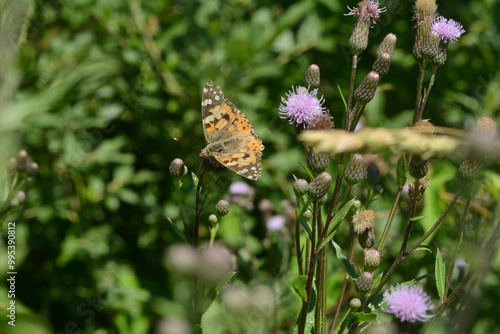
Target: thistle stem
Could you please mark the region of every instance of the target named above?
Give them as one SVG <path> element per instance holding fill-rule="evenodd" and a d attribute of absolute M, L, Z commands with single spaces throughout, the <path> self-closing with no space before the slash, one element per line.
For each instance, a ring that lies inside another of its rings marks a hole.
<path fill-rule="evenodd" d="M 437 67 L 433 67 L 432 70 L 432 72 L 429 84 L 426 92 L 418 111 L 418 118 L 417 123 L 419 119 L 420 120 L 423 114 L 423 111 L 424 109 L 434 83 L 437 69 Z"/>
<path fill-rule="evenodd" d="M 389 216 L 382 235 L 378 248 L 377 248 L 380 253 L 384 252 L 383 251 L 388 234 L 398 206 L 402 191 L 402 186 L 399 186 L 392 206 L 390 211 Z"/>

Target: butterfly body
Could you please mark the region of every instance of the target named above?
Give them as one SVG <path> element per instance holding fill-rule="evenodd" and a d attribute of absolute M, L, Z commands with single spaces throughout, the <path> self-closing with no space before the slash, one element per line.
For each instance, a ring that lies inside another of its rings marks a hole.
<path fill-rule="evenodd" d="M 204 85 L 202 100 L 202 113 L 204 133 L 207 145 L 201 152 L 200 157 L 213 157 L 221 164 L 240 175 L 252 180 L 257 180 L 261 175 L 261 165 L 260 161 L 264 147 L 261 141 L 257 137 L 253 129 L 246 116 L 230 102 L 225 98 L 223 93 L 217 84 L 214 88 L 214 83 L 210 81 Z"/>

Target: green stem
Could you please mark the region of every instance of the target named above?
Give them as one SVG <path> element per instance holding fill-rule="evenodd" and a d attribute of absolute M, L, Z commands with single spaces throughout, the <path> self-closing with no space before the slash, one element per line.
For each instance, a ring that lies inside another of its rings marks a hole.
<path fill-rule="evenodd" d="M 214 241 L 220 225 L 218 222 L 213 229 L 212 227 L 210 230 L 211 233 L 209 247 L 210 249 L 213 248 Z"/>
<path fill-rule="evenodd" d="M 301 222 L 303 215 L 308 208 L 311 202 L 312 201 L 308 200 L 298 215 L 296 213 L 297 221 L 296 219 L 295 233 L 295 237 L 296 253 L 299 272 L 299 275 L 303 275 L 304 273 L 303 265 L 303 261 L 300 242 L 300 232 Z M 297 204 L 296 211 L 297 211 L 300 201 L 301 200 L 297 200 Z"/>
<path fill-rule="evenodd" d="M 433 67 L 431 76 L 427 91 L 426 92 L 421 104 L 418 110 L 418 116 L 417 123 L 419 119 L 420 120 L 423 114 L 423 111 L 424 109 L 434 83 L 437 69 L 437 67 Z"/>
<path fill-rule="evenodd" d="M 346 108 L 345 115 L 344 130 L 348 131 L 350 127 L 349 121 L 351 118 L 351 111 L 352 101 L 354 90 L 355 77 L 357 65 L 357 55 L 353 55 L 352 61 L 351 74 L 350 80 L 349 91 L 347 106 Z"/>
<path fill-rule="evenodd" d="M 401 195 L 402 191 L 402 186 L 399 186 L 394 200 L 393 205 L 391 208 L 388 219 L 383 232 L 379 245 L 377 249 L 382 254 L 388 234 L 396 212 Z"/>
<path fill-rule="evenodd" d="M 419 65 L 419 75 L 417 81 L 417 91 L 415 107 L 414 116 L 412 123 L 413 126 L 415 126 L 419 120 L 419 114 L 420 104 L 422 96 L 422 91 L 424 76 L 425 71 L 426 63 L 427 62 L 423 61 L 422 65 Z"/>
<path fill-rule="evenodd" d="M 185 232 L 185 234 L 189 243 L 192 244 L 192 242 L 191 238 L 187 224 L 186 216 L 184 211 L 182 201 L 180 189 L 181 185 L 181 180 L 179 179 L 175 179 L 174 182 L 178 202 L 179 210 L 180 215 L 182 220 Z"/>

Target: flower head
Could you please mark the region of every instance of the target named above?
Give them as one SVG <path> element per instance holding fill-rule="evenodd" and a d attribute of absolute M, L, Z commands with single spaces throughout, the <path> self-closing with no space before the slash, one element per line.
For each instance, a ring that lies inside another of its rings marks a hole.
<path fill-rule="evenodd" d="M 462 24 L 451 19 L 447 19 L 441 16 L 434 20 L 431 26 L 431 30 L 435 31 L 439 34 L 442 41 L 446 43 L 449 41 L 454 42 L 461 36 L 461 34 L 465 33 L 465 28 L 464 30 Z"/>
<path fill-rule="evenodd" d="M 249 194 L 251 190 L 251 188 L 246 182 L 242 181 L 238 181 L 231 183 L 229 187 L 229 193 L 232 195 L 238 195 L 243 196 Z"/>
<path fill-rule="evenodd" d="M 285 218 L 281 215 L 275 215 L 271 217 L 270 217 L 266 224 L 266 228 L 270 231 L 280 231 L 285 225 Z"/>
<path fill-rule="evenodd" d="M 357 7 L 352 8 L 348 7 L 350 11 L 346 16 L 355 15 L 353 16 L 358 16 L 362 19 L 369 19 L 373 22 L 380 18 L 380 13 L 386 12 L 386 7 L 379 8 L 380 4 L 379 4 L 378 0 L 364 0 L 358 3 Z"/>
<path fill-rule="evenodd" d="M 299 124 L 308 123 L 315 116 L 322 114 L 326 109 L 322 106 L 324 102 L 323 95 L 319 100 L 317 96 L 318 88 L 311 91 L 304 87 L 292 87 L 292 90 L 288 93 L 286 93 L 287 98 L 282 97 L 282 103 L 279 108 L 282 118 L 288 118 L 290 125 L 294 123 Z"/>
<path fill-rule="evenodd" d="M 425 321 L 429 318 L 434 317 L 425 313 L 431 309 L 430 297 L 426 294 L 420 286 L 410 286 L 398 284 L 396 287 L 392 286 L 383 294 L 384 301 L 387 303 L 387 308 L 382 308 L 383 311 L 387 313 L 393 313 L 395 317 L 404 322 L 408 322 Z"/>

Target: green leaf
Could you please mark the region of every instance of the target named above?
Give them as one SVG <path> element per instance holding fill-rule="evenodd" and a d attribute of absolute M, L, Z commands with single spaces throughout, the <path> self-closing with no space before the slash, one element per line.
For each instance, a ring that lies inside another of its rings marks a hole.
<path fill-rule="evenodd" d="M 311 293 L 307 311 L 306 319 L 306 323 L 305 327 L 304 334 L 313 334 L 314 323 L 315 317 L 314 318 L 315 313 L 315 309 L 317 297 L 316 292 L 315 286 L 313 286 L 312 290 L 311 288 Z M 296 325 L 300 324 L 301 315 L 300 313 L 297 319 Z M 298 333 L 298 329 L 294 332 Z"/>
<path fill-rule="evenodd" d="M 344 105 L 344 109 L 348 108 L 347 107 L 347 103 L 343 94 L 342 89 L 341 89 L 339 84 L 337 84 L 337 87 L 339 92 Z"/>
<path fill-rule="evenodd" d="M 304 229 L 308 235 L 309 239 L 313 238 L 312 237 L 312 232 L 311 227 L 307 221 L 304 217 L 301 217 L 301 224 Z"/>
<path fill-rule="evenodd" d="M 352 199 L 344 205 L 337 213 L 333 218 L 329 226 L 329 229 L 327 234 L 325 238 L 321 244 L 319 245 L 318 250 L 319 251 L 325 246 L 327 245 L 334 235 L 335 232 L 340 223 L 345 217 L 353 204 L 355 199 Z"/>
<path fill-rule="evenodd" d="M 412 253 L 416 251 L 426 251 L 430 253 L 432 253 L 432 250 L 430 246 L 428 245 L 422 245 L 422 244 L 418 246 L 414 249 Z"/>
<path fill-rule="evenodd" d="M 206 300 L 204 305 L 203 306 L 203 313 L 207 310 L 224 287 L 234 276 L 237 272 L 233 271 L 229 271 L 226 275 L 221 282 L 220 282 L 214 287 L 209 289 L 206 295 Z"/>
<path fill-rule="evenodd" d="M 302 275 L 297 277 L 293 280 L 293 281 L 292 285 L 294 289 L 294 290 L 304 302 L 307 298 L 305 288 L 307 277 L 306 275 Z"/>
<path fill-rule="evenodd" d="M 367 322 L 376 324 L 378 315 L 377 314 L 373 312 L 369 313 L 357 312 L 353 312 L 352 314 L 354 319 L 360 324 Z"/>
<path fill-rule="evenodd" d="M 428 218 L 425 216 L 417 216 L 409 219 L 412 221 L 416 221 L 420 220 L 424 218 Z"/>
<path fill-rule="evenodd" d="M 314 176 L 313 175 L 307 167 L 308 166 L 306 166 L 299 162 L 299 165 L 304 169 L 311 179 L 314 179 Z"/>
<path fill-rule="evenodd" d="M 200 324 L 196 324 L 193 328 L 193 334 L 203 334 L 203 332 L 202 328 Z"/>
<path fill-rule="evenodd" d="M 167 219 L 170 223 L 177 235 L 186 243 L 188 243 L 188 241 L 184 233 L 178 228 L 176 224 L 175 225 L 169 217 L 166 217 Z"/>
<path fill-rule="evenodd" d="M 197 176 L 194 172 L 191 172 L 192 176 L 193 183 L 195 188 L 197 188 L 199 180 Z"/>
<path fill-rule="evenodd" d="M 338 323 L 336 328 L 334 334 L 339 334 L 342 332 L 344 332 L 347 325 L 347 322 L 353 317 L 351 316 L 352 312 L 350 308 L 344 313 L 342 320 Z"/>
<path fill-rule="evenodd" d="M 398 185 L 402 187 L 403 186 L 405 185 L 407 177 L 406 162 L 404 155 L 401 155 L 398 161 L 397 168 L 397 177 Z"/>
<path fill-rule="evenodd" d="M 402 284 L 404 284 L 408 286 L 411 286 L 415 284 L 421 280 L 422 280 L 430 276 L 432 276 L 432 274 L 426 274 L 424 275 L 423 275 L 413 279 L 413 280 L 403 282 Z"/>
<path fill-rule="evenodd" d="M 347 273 L 352 280 L 355 280 L 358 276 L 353 266 L 349 261 L 344 255 L 340 246 L 332 240 L 333 241 L 331 241 L 336 250 L 336 254 L 338 258 L 339 258 Z"/>
<path fill-rule="evenodd" d="M 445 265 L 440 251 L 438 247 L 437 250 L 435 264 L 435 277 L 438 294 L 442 302 L 444 300 L 445 278 Z"/>

